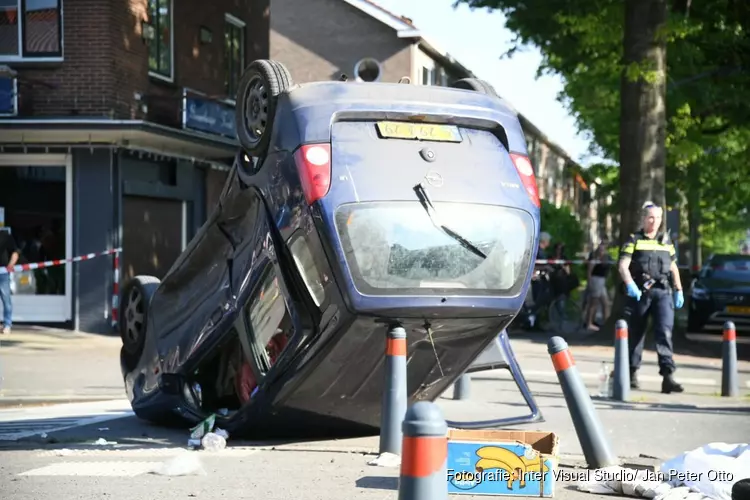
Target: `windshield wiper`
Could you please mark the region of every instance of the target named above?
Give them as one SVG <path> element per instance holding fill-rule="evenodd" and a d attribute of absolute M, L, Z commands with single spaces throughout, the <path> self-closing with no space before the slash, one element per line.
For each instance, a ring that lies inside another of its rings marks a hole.
<path fill-rule="evenodd" d="M 440 222 L 437 212 L 431 201 L 427 192 L 423 185 L 420 183 L 414 187 L 414 190 L 421 203 L 434 225 L 446 234 L 457 241 L 463 247 L 481 258 L 486 259 L 487 257 L 483 252 L 469 241 L 456 232 Z"/>

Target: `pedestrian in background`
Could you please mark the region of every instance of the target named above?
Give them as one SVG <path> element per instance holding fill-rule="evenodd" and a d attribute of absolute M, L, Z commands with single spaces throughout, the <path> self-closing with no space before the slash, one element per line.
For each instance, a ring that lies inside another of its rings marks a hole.
<path fill-rule="evenodd" d="M 599 328 L 594 322 L 598 307 L 601 306 L 604 321 L 608 317 L 610 304 L 606 283 L 606 279 L 612 265 L 607 250 L 607 240 L 602 240 L 595 250 L 589 254 L 588 262 L 586 295 L 587 329 L 598 332 Z"/>
<path fill-rule="evenodd" d="M 2 334 L 8 334 L 11 332 L 12 320 L 12 303 L 10 282 L 11 278 L 10 272 L 17 262 L 19 257 L 18 249 L 13 237 L 8 229 L 0 229 L 0 268 L 6 268 L 6 272 L 0 273 L 0 302 L 2 303 L 3 313 Z"/>
<path fill-rule="evenodd" d="M 673 346 L 674 308 L 682 308 L 684 301 L 682 286 L 676 261 L 676 253 L 668 233 L 658 233 L 663 215 L 662 208 L 649 201 L 642 206 L 642 228 L 635 233 L 631 234 L 620 250 L 618 268 L 626 289 L 627 299 L 624 311 L 624 318 L 628 324 L 629 332 L 631 387 L 638 389 L 637 371 L 640 367 L 645 338 L 646 326 L 649 314 L 652 318 L 660 374 L 663 378 L 662 385 L 662 393 L 683 392 L 683 387 L 674 380 L 673 375 L 676 368 L 673 357 Z"/>

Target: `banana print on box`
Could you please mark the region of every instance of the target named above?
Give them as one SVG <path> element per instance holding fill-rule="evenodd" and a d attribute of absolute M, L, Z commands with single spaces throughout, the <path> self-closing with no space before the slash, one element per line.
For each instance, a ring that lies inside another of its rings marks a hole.
<path fill-rule="evenodd" d="M 515 482 L 518 481 L 520 489 L 526 486 L 527 472 L 544 473 L 549 471 L 547 464 L 543 462 L 540 454 L 533 452 L 533 449 L 528 449 L 524 456 L 519 456 L 511 450 L 506 448 L 494 446 L 485 446 L 477 450 L 476 453 L 480 458 L 475 465 L 475 469 L 480 473 L 497 469 L 501 469 L 506 471 L 508 479 L 507 484 L 508 489 L 512 490 Z"/>

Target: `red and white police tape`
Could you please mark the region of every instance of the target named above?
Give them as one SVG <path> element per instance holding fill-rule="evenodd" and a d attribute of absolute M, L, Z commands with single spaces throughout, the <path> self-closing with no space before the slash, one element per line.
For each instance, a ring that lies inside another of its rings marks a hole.
<path fill-rule="evenodd" d="M 58 259 L 40 262 L 16 265 L 12 267 L 0 267 L 0 275 L 5 274 L 52 267 L 69 263 L 78 262 L 89 260 L 102 256 L 110 255 L 114 254 L 114 260 L 112 310 L 112 326 L 116 328 L 117 322 L 117 316 L 119 297 L 119 255 L 122 251 L 121 247 L 100 252 L 87 254 L 66 259 Z"/>
<path fill-rule="evenodd" d="M 0 275 L 9 273 L 26 271 L 56 266 L 68 263 L 79 262 L 89 260 L 97 257 L 114 254 L 113 271 L 113 290 L 111 315 L 113 329 L 117 326 L 118 321 L 119 299 L 119 282 L 120 276 L 119 255 L 122 251 L 121 247 L 100 252 L 87 254 L 67 259 L 60 259 L 41 262 L 16 265 L 11 268 L 5 267 L 0 267 Z M 594 260 L 590 261 L 584 260 L 539 259 L 538 259 L 535 264 L 565 265 L 569 264 L 606 263 L 614 265 L 614 261 L 606 261 Z M 690 266 L 677 266 L 682 269 L 690 268 Z"/>

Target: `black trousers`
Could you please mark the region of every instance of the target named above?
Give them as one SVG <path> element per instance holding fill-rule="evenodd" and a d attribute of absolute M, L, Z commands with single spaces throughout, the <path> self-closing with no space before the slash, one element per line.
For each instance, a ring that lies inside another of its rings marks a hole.
<path fill-rule="evenodd" d="M 676 369 L 673 357 L 673 346 L 674 306 L 671 289 L 653 288 L 643 293 L 639 302 L 635 298 L 627 297 L 624 312 L 624 318 L 628 325 L 629 340 L 629 356 L 631 373 L 640 367 L 645 340 L 645 333 L 649 314 L 653 321 L 653 328 L 658 359 L 659 374 L 663 376 L 673 373 Z"/>

